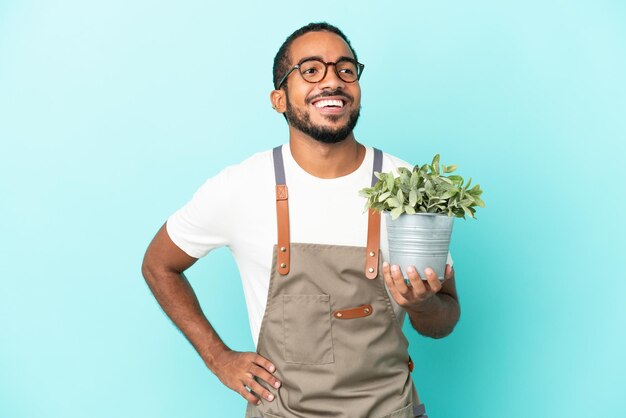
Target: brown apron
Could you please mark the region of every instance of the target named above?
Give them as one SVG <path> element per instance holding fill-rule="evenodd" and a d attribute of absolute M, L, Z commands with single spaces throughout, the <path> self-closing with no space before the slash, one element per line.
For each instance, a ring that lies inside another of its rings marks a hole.
<path fill-rule="evenodd" d="M 266 307 L 260 331 L 257 353 L 270 360 L 276 367 L 275 376 L 283 383 L 278 390 L 260 381 L 276 398 L 270 402 L 263 399 L 261 405 L 248 404 L 246 417 L 299 418 L 334 417 L 340 418 L 403 418 L 424 417 L 424 407 L 419 401 L 410 373 L 412 366 L 408 352 L 408 342 L 396 318 L 383 280 L 379 253 L 380 213 L 369 212 L 367 247 L 289 242 L 288 196 L 280 145 L 273 151 L 276 182 L 278 244 L 274 246 L 271 276 Z M 375 149 L 373 170 L 380 172 L 382 168 L 382 152 Z M 378 180 L 372 175 L 372 185 Z"/>

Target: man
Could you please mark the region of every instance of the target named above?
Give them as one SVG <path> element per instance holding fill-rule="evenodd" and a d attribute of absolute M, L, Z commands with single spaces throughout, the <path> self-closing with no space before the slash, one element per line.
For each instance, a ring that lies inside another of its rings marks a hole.
<path fill-rule="evenodd" d="M 142 270 L 147 283 L 165 312 L 187 337 L 212 372 L 227 386 L 249 400 L 246 417 L 426 417 L 409 373 L 412 368 L 401 326 L 407 312 L 414 328 L 423 335 L 440 338 L 452 332 L 460 313 L 451 265 L 446 266 L 445 280 L 441 283 L 431 269 L 426 269 L 424 281 L 412 267 L 406 273 L 411 283 L 406 283 L 399 267 L 380 262 L 388 258 L 384 225 L 380 226 L 380 216 L 362 213 L 363 201 L 357 190 L 371 185 L 373 171 L 389 171 L 400 166 L 412 167 L 403 161 L 356 142 L 353 131 L 359 116 L 361 97 L 359 80 L 363 67 L 345 35 L 335 27 L 325 23 L 308 24 L 288 37 L 276 55 L 273 72 L 274 88 L 270 95 L 272 107 L 285 116 L 289 127 L 289 143 L 270 151 L 259 153 L 237 165 L 228 167 L 203 185 L 190 202 L 170 217 L 147 249 Z M 201 311 L 197 298 L 182 272 L 212 249 L 226 245 L 232 250 L 241 274 L 257 353 L 237 352 L 226 346 Z"/>

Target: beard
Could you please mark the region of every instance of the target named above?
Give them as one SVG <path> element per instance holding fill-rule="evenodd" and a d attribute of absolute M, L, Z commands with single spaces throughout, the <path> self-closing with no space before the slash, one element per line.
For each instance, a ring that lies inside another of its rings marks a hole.
<path fill-rule="evenodd" d="M 344 140 L 351 134 L 357 123 L 360 113 L 360 107 L 350 113 L 348 121 L 345 125 L 334 128 L 315 125 L 310 121 L 310 112 L 307 110 L 303 111 L 295 108 L 291 105 L 287 94 L 286 101 L 286 108 L 285 115 L 289 124 L 303 133 L 320 142 L 328 144 L 332 144 L 340 142 Z M 343 115 L 326 115 L 325 118 L 332 122 L 338 121 Z"/>

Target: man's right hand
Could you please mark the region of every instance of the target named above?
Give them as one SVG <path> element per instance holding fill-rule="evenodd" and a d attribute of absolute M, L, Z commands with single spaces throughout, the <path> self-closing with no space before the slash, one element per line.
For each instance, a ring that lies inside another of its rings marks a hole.
<path fill-rule="evenodd" d="M 254 378 L 257 377 L 274 387 L 280 387 L 280 383 L 271 373 L 275 372 L 275 366 L 269 361 L 256 353 L 248 352 L 234 352 L 225 346 L 203 313 L 195 293 L 182 273 L 197 261 L 175 245 L 167 233 L 166 225 L 163 225 L 147 249 L 142 268 L 143 274 L 150 289 L 165 312 L 193 345 L 208 366 L 223 384 L 240 394 L 247 400 L 254 403 L 260 403 L 259 396 L 270 401 L 274 399 L 273 395 L 259 384 Z"/>
<path fill-rule="evenodd" d="M 216 357 L 213 362 L 212 367 L 213 372 L 223 384 L 238 393 L 248 401 L 254 404 L 261 404 L 259 396 L 271 402 L 275 396 L 257 382 L 255 376 L 266 382 L 273 387 L 279 388 L 281 384 L 273 375 L 276 369 L 274 365 L 268 360 L 256 353 L 250 352 L 238 352 L 230 350 L 225 350 Z"/>

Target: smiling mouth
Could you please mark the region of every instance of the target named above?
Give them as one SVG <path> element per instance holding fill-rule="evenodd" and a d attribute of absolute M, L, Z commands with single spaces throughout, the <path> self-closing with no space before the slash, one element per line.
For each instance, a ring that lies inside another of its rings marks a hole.
<path fill-rule="evenodd" d="M 345 104 L 343 100 L 337 99 L 321 99 L 312 104 L 319 109 L 327 108 L 331 109 L 336 108 L 334 109 L 339 109 L 343 108 Z"/>

